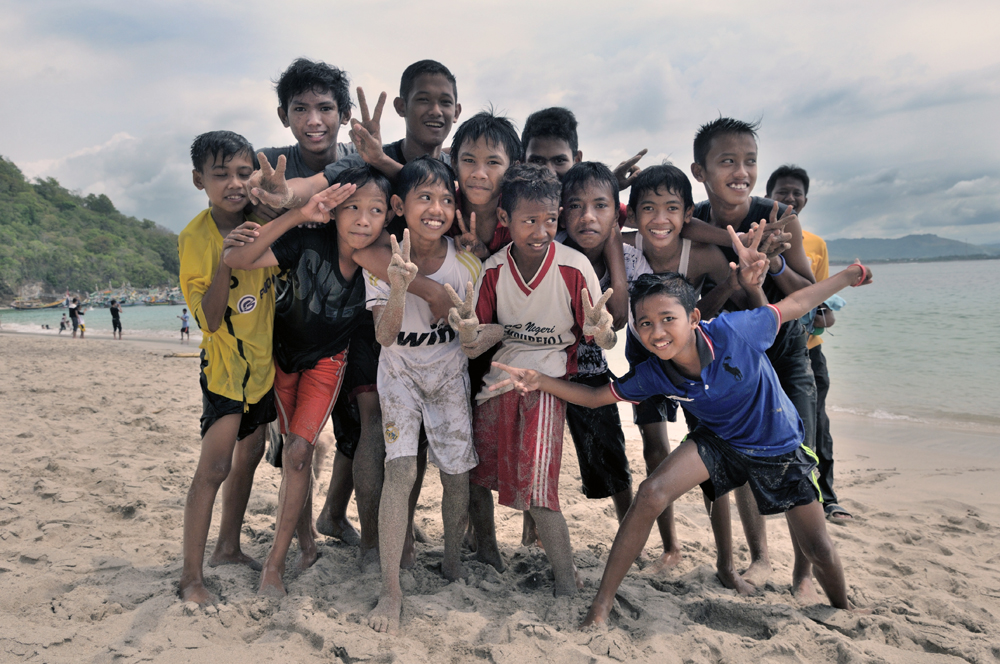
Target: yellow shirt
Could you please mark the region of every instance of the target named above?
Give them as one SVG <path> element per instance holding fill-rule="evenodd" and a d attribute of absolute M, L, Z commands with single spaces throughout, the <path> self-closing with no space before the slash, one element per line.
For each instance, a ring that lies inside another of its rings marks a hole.
<path fill-rule="evenodd" d="M 202 333 L 202 368 L 210 392 L 247 404 L 257 403 L 272 387 L 274 376 L 272 357 L 272 337 L 275 308 L 274 281 L 279 269 L 232 270 L 228 302 L 222 325 L 213 333 L 208 330 L 202 302 L 219 268 L 223 246 L 223 239 L 209 209 L 196 216 L 178 236 L 180 264 L 180 286 L 192 314 Z"/>
<path fill-rule="evenodd" d="M 812 270 L 817 282 L 827 279 L 829 276 L 829 262 L 827 246 L 824 240 L 818 236 L 807 231 L 803 230 L 803 243 L 805 251 L 811 262 Z M 815 335 L 809 335 L 806 347 L 810 349 L 822 343 L 822 337 Z"/>

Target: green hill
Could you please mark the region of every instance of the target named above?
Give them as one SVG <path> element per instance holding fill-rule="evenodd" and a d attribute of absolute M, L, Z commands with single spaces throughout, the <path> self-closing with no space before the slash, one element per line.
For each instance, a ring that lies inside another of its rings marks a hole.
<path fill-rule="evenodd" d="M 1000 251 L 995 247 L 976 245 L 940 237 L 932 234 L 911 235 L 896 239 L 870 238 L 842 239 L 828 240 L 827 244 L 831 262 L 838 263 L 851 262 L 856 258 L 863 260 L 924 260 L 928 259 L 972 257 L 979 258 L 998 255 Z"/>
<path fill-rule="evenodd" d="M 59 294 L 67 290 L 86 292 L 128 281 L 135 287 L 152 287 L 178 284 L 177 235 L 149 220 L 141 220 L 120 214 L 106 195 L 89 195 L 85 197 L 72 193 L 51 178 L 28 182 L 15 164 L 0 156 L 0 298 L 12 299 L 23 285 L 41 286 L 43 292 Z"/>

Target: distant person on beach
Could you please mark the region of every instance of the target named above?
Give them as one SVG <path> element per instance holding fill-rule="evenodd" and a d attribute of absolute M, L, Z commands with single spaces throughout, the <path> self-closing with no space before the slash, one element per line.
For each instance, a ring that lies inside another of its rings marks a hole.
<path fill-rule="evenodd" d="M 59 330 L 59 335 L 65 330 L 70 329 L 71 324 L 68 318 L 66 313 L 63 313 L 61 318 Z"/>
<path fill-rule="evenodd" d="M 624 400 L 635 402 L 660 393 L 681 401 L 700 420 L 676 450 L 642 483 L 616 537 L 598 591 L 583 626 L 606 623 L 615 599 L 615 593 L 648 539 L 652 524 L 665 507 L 700 484 L 713 500 L 740 485 L 749 484 L 760 510 L 767 514 L 785 513 L 795 553 L 792 590 L 802 604 L 820 600 L 812 584 L 813 569 L 832 606 L 851 609 L 841 562 L 827 531 L 815 476 L 815 455 L 804 443 L 804 427 L 765 354 L 785 318 L 795 320 L 844 287 L 871 283 L 871 271 L 857 263 L 831 278 L 798 291 L 771 305 L 760 286 L 769 265 L 765 255 L 757 251 L 762 229 L 756 229 L 749 249 L 729 230 L 739 250 L 739 282 L 755 309 L 724 314 L 704 322 L 695 306 L 694 288 L 679 274 L 645 275 L 637 280 L 631 289 L 631 306 L 642 344 L 654 357 L 630 368 L 629 373 L 605 387 L 591 387 L 553 378 L 539 372 L 494 363 L 511 377 L 495 384 L 495 389 L 514 389 L 525 396 L 537 390 L 592 408 Z"/>
<path fill-rule="evenodd" d="M 181 320 L 180 338 L 182 345 L 185 341 L 185 335 L 189 344 L 190 340 L 190 319 L 191 317 L 186 308 L 182 308 L 182 315 L 176 317 Z"/>
<path fill-rule="evenodd" d="M 72 338 L 76 338 L 80 322 L 78 317 L 79 309 L 79 301 L 77 297 L 73 297 L 68 308 L 69 317 L 72 324 Z"/>
<path fill-rule="evenodd" d="M 286 439 L 273 462 L 283 469 L 273 544 L 262 569 L 259 594 L 284 596 L 285 559 L 294 533 L 298 535 L 300 550 L 298 569 L 308 569 L 318 558 L 312 519 L 312 465 L 315 445 L 335 404 L 344 381 L 352 337 L 365 313 L 365 286 L 360 267 L 352 260 L 353 253 L 371 244 L 382 233 L 392 188 L 386 176 L 366 165 L 340 172 L 334 185 L 312 197 L 305 206 L 291 210 L 264 226 L 252 222 L 241 225 L 231 236 L 235 244 L 225 251 L 224 260 L 231 267 L 247 270 L 281 270 L 290 282 L 276 309 L 274 344 L 275 374 L 274 386 L 280 432 Z M 340 524 L 343 540 L 357 534 L 347 520 Z M 300 227 L 307 221 L 319 226 L 312 228 Z"/>
<path fill-rule="evenodd" d="M 112 317 L 113 338 L 121 340 L 122 328 L 120 317 L 122 310 L 121 306 L 115 299 L 111 300 L 109 309 Z"/>
<path fill-rule="evenodd" d="M 427 156 L 408 162 L 398 174 L 396 193 L 391 200 L 394 213 L 407 221 L 401 249 L 391 235 L 393 257 L 388 270 L 388 283 L 365 271 L 367 306 L 374 314 L 377 339 L 381 346 L 377 384 L 383 416 L 386 453 L 385 476 L 380 503 L 379 534 L 382 586 L 378 604 L 368 617 L 368 624 L 378 632 L 397 633 L 403 598 L 399 579 L 401 558 L 409 524 L 409 497 L 418 475 L 417 461 L 422 426 L 426 432 L 430 457 L 438 468 L 443 489 L 442 510 L 445 549 L 440 571 L 449 581 L 457 581 L 462 575 L 461 545 L 468 513 L 469 471 L 479 463 L 473 446 L 468 361 L 456 332 L 447 322 L 435 318 L 424 300 L 405 291 L 419 271 L 456 292 L 458 299 L 471 301 L 482 268 L 481 261 L 470 253 L 457 250 L 454 240 L 446 236 L 455 218 L 456 197 L 454 172 L 440 161 Z"/>
<path fill-rule="evenodd" d="M 521 366 L 539 367 L 546 375 L 558 378 L 577 373 L 577 346 L 580 339 L 591 337 L 600 348 L 611 349 L 616 340 L 611 317 L 604 305 L 610 293 L 601 294 L 599 279 L 586 256 L 555 241 L 561 200 L 561 184 L 554 174 L 542 166 L 519 164 L 508 168 L 496 192 L 501 202 L 498 221 L 513 240 L 484 263 L 482 278 L 474 299 L 458 300 L 449 317 L 452 327 L 458 329 L 463 349 L 471 359 L 499 345 L 494 358 Z M 503 571 L 505 566 L 497 545 L 492 491 L 498 491 L 500 504 L 521 511 L 530 511 L 553 572 L 556 596 L 574 595 L 578 587 L 568 528 L 559 504 L 558 491 L 566 402 L 543 394 L 522 394 L 500 384 L 503 372 L 491 366 L 477 395 L 473 415 L 473 433 L 479 464 L 470 475 L 470 510 L 474 523 L 477 559 Z"/>
<path fill-rule="evenodd" d="M 822 331 L 835 323 L 834 311 L 823 302 L 816 310 L 810 324 L 811 328 L 807 346 L 816 383 L 816 417 L 815 450 L 818 457 L 819 484 L 827 517 L 832 522 L 846 522 L 852 520 L 852 515 L 840 505 L 833 487 L 833 470 L 834 466 L 833 447 L 829 418 L 824 408 L 830 385 L 830 378 L 825 357 L 822 350 Z M 767 197 L 793 207 L 799 215 L 807 204 L 810 179 L 805 169 L 792 165 L 782 165 L 771 174 L 766 185 Z M 805 250 L 811 261 L 816 280 L 826 279 L 829 274 L 829 260 L 827 246 L 823 239 L 803 229 L 803 242 Z"/>
<path fill-rule="evenodd" d="M 80 339 L 83 339 L 85 334 L 85 309 L 82 305 L 77 307 L 77 318 L 79 329 Z"/>
<path fill-rule="evenodd" d="M 205 587 L 202 570 L 206 542 L 217 492 L 224 483 L 219 537 L 208 565 L 243 564 L 259 570 L 261 565 L 241 551 L 240 534 L 256 468 L 263 454 L 265 425 L 276 417 L 272 391 L 274 374 L 272 350 L 275 268 L 250 271 L 232 270 L 221 260 L 228 234 L 247 219 L 248 201 L 244 187 L 255 167 L 253 148 L 246 139 L 230 131 L 215 131 L 197 136 L 191 148 L 194 186 L 207 194 L 211 207 L 197 215 L 179 235 L 180 287 L 202 333 L 200 383 L 203 397 L 201 455 L 187 497 L 184 514 L 183 569 L 180 581 L 180 598 L 205 605 L 215 599 Z"/>

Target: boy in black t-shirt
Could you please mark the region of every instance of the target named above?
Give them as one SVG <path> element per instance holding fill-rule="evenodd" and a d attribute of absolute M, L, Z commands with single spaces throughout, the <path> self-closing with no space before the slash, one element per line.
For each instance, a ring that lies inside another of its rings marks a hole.
<path fill-rule="evenodd" d="M 121 306 L 116 300 L 112 300 L 110 304 L 110 311 L 112 319 L 113 337 L 120 341 L 121 339 L 122 328 L 120 318 L 121 310 Z"/>
<path fill-rule="evenodd" d="M 700 127 L 694 141 L 694 163 L 690 166 L 695 179 L 705 186 L 709 199 L 696 205 L 692 215 L 721 230 L 731 225 L 737 233 L 747 233 L 752 225 L 768 219 L 768 226 L 781 225 L 789 236 L 787 250 L 769 258 L 768 275 L 762 287 L 770 303 L 774 303 L 793 293 L 814 283 L 810 262 L 803 248 L 801 229 L 794 210 L 769 199 L 751 196 L 757 177 L 757 125 L 729 118 L 719 118 Z M 805 429 L 805 445 L 814 448 L 816 387 L 806 346 L 806 331 L 796 319 L 783 324 L 767 354 L 785 392 L 796 407 Z M 771 569 L 767 551 L 765 524 L 748 489 L 745 485 L 735 492 L 753 562 L 742 578 L 755 585 L 763 584 Z M 732 263 L 738 258 L 731 246 L 722 246 L 723 252 Z"/>
<path fill-rule="evenodd" d="M 387 178 L 367 166 L 342 172 L 335 185 L 313 197 L 306 206 L 290 211 L 263 227 L 251 222 L 241 225 L 232 236 L 245 244 L 229 248 L 223 257 L 227 264 L 243 270 L 277 266 L 288 272 L 289 286 L 276 306 L 274 345 L 275 367 L 275 397 L 282 434 L 287 436 L 282 452 L 283 475 L 273 546 L 263 568 L 259 593 L 284 595 L 283 578 L 285 558 L 294 532 L 298 533 L 301 551 L 300 569 L 310 567 L 317 556 L 311 521 L 311 467 L 314 445 L 337 399 L 344 377 L 351 338 L 365 310 L 365 288 L 360 269 L 351 256 L 375 240 L 382 233 L 391 189 Z M 317 228 L 298 227 L 308 221 L 324 224 Z"/>

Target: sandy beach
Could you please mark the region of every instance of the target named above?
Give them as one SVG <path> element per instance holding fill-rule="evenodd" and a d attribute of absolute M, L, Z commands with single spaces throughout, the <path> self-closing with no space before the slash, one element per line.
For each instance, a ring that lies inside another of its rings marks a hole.
<path fill-rule="evenodd" d="M 354 548 L 330 539 L 320 542 L 321 557 L 311 569 L 296 574 L 290 557 L 286 599 L 275 601 L 256 597 L 258 574 L 242 566 L 207 569 L 208 586 L 221 600 L 204 609 L 178 600 L 183 504 L 199 453 L 197 359 L 163 356 L 198 349 L 160 341 L 58 338 L 4 333 L 0 335 L 0 387 L 4 416 L 0 484 L 0 657 L 3 662 L 207 662 L 290 661 L 397 662 L 750 662 L 1000 662 L 1000 456 L 994 435 L 832 414 L 837 453 L 837 489 L 854 522 L 829 527 L 844 563 L 852 601 L 872 612 L 861 616 L 821 606 L 799 606 L 789 592 L 791 547 L 783 517 L 769 518 L 768 533 L 774 572 L 756 595 L 744 598 L 722 587 L 714 574 L 715 548 L 700 492 L 691 492 L 677 504 L 677 524 L 684 557 L 678 568 L 655 576 L 649 563 L 660 552 L 655 535 L 621 588 L 608 630 L 585 634 L 575 629 L 594 595 L 617 526 L 610 500 L 588 501 L 582 496 L 576 458 L 567 435 L 559 491 L 585 588 L 574 600 L 555 600 L 544 552 L 520 546 L 521 514 L 497 509 L 498 538 L 509 567 L 504 574 L 467 560 L 468 579 L 449 584 L 441 576 L 441 488 L 435 472 L 428 472 L 416 518 L 432 542 L 418 545 L 417 565 L 402 575 L 405 597 L 400 635 L 376 635 L 363 621 L 378 597 L 379 577 L 358 572 Z M 244 551 L 263 559 L 272 539 L 279 473 L 263 461 L 258 470 L 244 528 Z M 644 476 L 638 431 L 628 423 L 626 433 L 635 486 Z M 739 524 L 734 521 L 740 567 L 749 563 Z M 320 503 L 330 474 L 326 467 L 316 488 Z M 683 437 L 683 424 L 671 424 L 671 440 Z"/>

